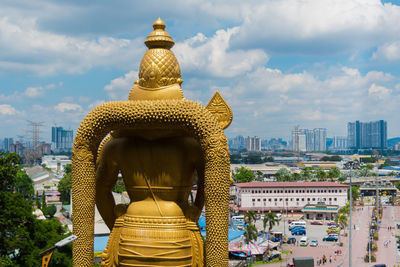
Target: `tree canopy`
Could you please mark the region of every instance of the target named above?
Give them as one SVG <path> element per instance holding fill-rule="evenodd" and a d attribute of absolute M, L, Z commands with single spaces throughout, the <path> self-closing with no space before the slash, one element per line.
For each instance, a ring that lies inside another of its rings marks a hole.
<path fill-rule="evenodd" d="M 19 164 L 21 163 L 21 158 L 18 154 L 12 153 L 6 153 L 0 152 L 0 189 L 3 191 L 13 191 L 15 186 L 15 178 L 20 168 Z"/>
<path fill-rule="evenodd" d="M 65 204 L 70 204 L 70 195 L 72 184 L 72 173 L 71 164 L 67 164 L 64 168 L 64 173 L 65 173 L 62 179 L 59 181 L 58 186 L 58 190 L 60 194 L 60 200 Z"/>
<path fill-rule="evenodd" d="M 242 166 L 243 167 L 238 168 L 235 172 L 233 177 L 234 177 L 235 182 L 240 183 L 250 182 L 254 180 L 255 178 L 255 176 L 252 171 Z"/>

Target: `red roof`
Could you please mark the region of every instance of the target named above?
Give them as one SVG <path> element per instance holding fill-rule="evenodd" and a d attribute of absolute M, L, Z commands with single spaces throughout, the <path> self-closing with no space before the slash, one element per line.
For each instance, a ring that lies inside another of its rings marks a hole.
<path fill-rule="evenodd" d="M 234 184 L 238 187 L 243 188 L 272 188 L 293 187 L 348 187 L 348 185 L 332 182 L 250 182 L 246 183 L 238 183 Z"/>

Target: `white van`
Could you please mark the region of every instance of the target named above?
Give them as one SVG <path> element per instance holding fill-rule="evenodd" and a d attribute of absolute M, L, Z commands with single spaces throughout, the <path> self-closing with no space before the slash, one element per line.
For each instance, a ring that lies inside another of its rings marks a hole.
<path fill-rule="evenodd" d="M 293 230 L 291 229 L 298 227 L 306 228 L 306 222 L 304 221 L 296 221 L 289 224 L 289 230 Z"/>

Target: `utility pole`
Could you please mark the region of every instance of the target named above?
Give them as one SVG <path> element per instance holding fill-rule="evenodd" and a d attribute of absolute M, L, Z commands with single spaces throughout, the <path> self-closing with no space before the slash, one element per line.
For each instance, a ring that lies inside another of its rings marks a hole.
<path fill-rule="evenodd" d="M 345 164 L 347 165 L 346 167 L 350 169 L 350 178 L 349 199 L 349 215 L 350 219 L 349 226 L 349 267 L 353 266 L 352 265 L 352 183 L 353 169 L 357 168 L 358 166 L 358 162 L 356 161 L 350 161 Z"/>

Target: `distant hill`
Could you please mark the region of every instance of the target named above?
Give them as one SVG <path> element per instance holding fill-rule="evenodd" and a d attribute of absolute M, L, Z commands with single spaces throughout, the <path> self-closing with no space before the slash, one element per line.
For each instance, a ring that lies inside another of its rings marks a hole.
<path fill-rule="evenodd" d="M 400 142 L 400 137 L 394 137 L 396 138 L 392 138 L 388 139 L 388 147 L 393 147 L 395 144 Z"/>

